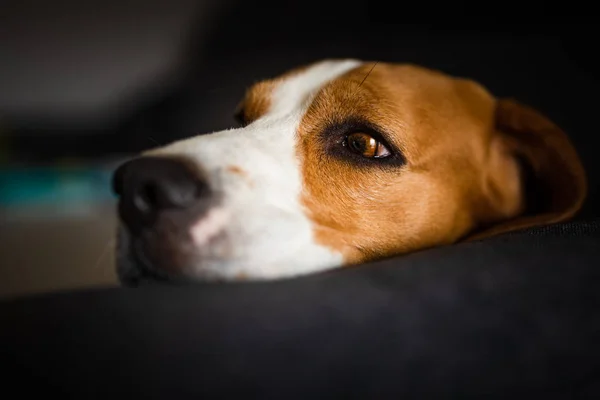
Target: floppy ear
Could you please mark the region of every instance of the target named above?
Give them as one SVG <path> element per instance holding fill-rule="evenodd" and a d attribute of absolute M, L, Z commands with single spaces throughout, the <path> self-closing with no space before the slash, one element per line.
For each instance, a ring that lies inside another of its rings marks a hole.
<path fill-rule="evenodd" d="M 587 194 L 587 183 L 584 169 L 576 152 L 565 133 L 558 127 L 538 112 L 515 101 L 500 99 L 496 103 L 495 122 L 496 138 L 501 144 L 513 166 L 512 182 L 506 180 L 506 173 L 500 181 L 496 180 L 496 185 L 501 184 L 508 185 L 517 183 L 515 192 L 519 204 L 517 216 L 489 225 L 466 239 L 469 240 L 479 239 L 510 231 L 559 222 L 572 217 L 581 207 Z"/>

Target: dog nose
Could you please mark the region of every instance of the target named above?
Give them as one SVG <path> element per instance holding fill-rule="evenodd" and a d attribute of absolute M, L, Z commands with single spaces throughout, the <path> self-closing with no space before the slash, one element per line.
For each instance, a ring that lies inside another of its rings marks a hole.
<path fill-rule="evenodd" d="M 185 210 L 197 204 L 199 199 L 206 197 L 209 193 L 209 188 L 206 180 L 202 179 L 197 171 L 193 170 L 187 162 L 175 158 L 141 157 L 125 163 L 116 170 L 113 176 L 113 191 L 120 196 L 119 205 L 119 213 L 121 218 L 131 231 L 137 232 L 146 227 L 151 226 L 161 213 L 168 210 Z"/>

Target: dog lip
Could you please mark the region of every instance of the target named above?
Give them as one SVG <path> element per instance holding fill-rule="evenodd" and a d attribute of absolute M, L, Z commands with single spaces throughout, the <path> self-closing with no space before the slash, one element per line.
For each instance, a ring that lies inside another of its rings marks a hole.
<path fill-rule="evenodd" d="M 125 245 L 124 256 L 118 260 L 117 269 L 117 273 L 119 281 L 124 287 L 136 287 L 143 283 L 154 281 L 167 282 L 171 279 L 165 274 L 153 267 L 147 258 L 140 251 L 141 242 L 139 238 L 130 238 Z"/>
<path fill-rule="evenodd" d="M 124 272 L 123 270 L 118 274 L 119 280 L 123 286 L 130 287 L 137 287 L 146 282 L 161 282 L 165 283 L 171 281 L 168 277 L 162 274 L 158 273 L 155 269 L 148 266 L 137 257 L 132 255 L 133 259 L 128 261 L 129 264 Z"/>
<path fill-rule="evenodd" d="M 138 239 L 133 241 L 133 245 L 130 250 L 131 257 L 136 266 L 139 271 L 144 277 L 148 277 L 157 280 L 169 280 L 169 274 L 164 270 L 156 267 L 152 261 L 148 258 L 143 250 L 143 244 L 142 240 L 138 238 Z"/>

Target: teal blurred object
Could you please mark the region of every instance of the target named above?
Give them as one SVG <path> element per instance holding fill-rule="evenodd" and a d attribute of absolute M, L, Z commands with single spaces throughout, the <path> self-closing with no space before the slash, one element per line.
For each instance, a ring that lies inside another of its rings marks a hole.
<path fill-rule="evenodd" d="M 105 166 L 83 165 L 74 166 L 22 167 L 0 167 L 0 207 L 7 208 L 38 206 L 49 206 L 59 208 L 68 208 L 84 204 L 88 206 L 115 200 L 110 185 L 113 168 Z"/>

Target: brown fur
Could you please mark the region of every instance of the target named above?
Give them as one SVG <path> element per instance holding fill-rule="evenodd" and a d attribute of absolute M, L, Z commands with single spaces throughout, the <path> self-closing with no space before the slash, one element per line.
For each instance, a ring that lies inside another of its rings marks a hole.
<path fill-rule="evenodd" d="M 243 100 L 238 106 L 236 113 L 240 118 L 241 122 L 248 124 L 266 114 L 271 104 L 271 96 L 274 89 L 277 85 L 276 81 L 271 80 L 257 83 L 252 86 L 247 90 Z"/>
<path fill-rule="evenodd" d="M 480 237 L 525 227 L 563 220 L 580 208 L 586 193 L 585 178 L 580 161 L 564 133 L 536 112 L 509 101 L 498 101 L 481 86 L 469 80 L 452 78 L 441 73 L 410 65 L 378 64 L 364 81 L 373 64 L 368 63 L 327 84 L 316 96 L 306 113 L 299 129 L 297 151 L 301 161 L 304 186 L 302 201 L 315 227 L 316 241 L 344 254 L 347 263 L 356 263 L 458 241 L 477 231 Z M 403 166 L 358 166 L 326 153 L 320 135 L 329 124 L 358 117 L 380 126 L 388 135 L 388 140 L 401 150 L 407 161 Z M 533 166 L 536 182 L 542 182 L 548 196 L 546 209 L 531 210 L 526 197 L 521 170 L 514 153 L 518 153 Z M 533 215 L 522 215 L 526 210 Z"/>
<path fill-rule="evenodd" d="M 240 167 L 236 165 L 230 165 L 227 167 L 227 171 L 233 174 L 235 174 L 243 176 L 247 176 L 247 172 L 243 169 Z"/>

